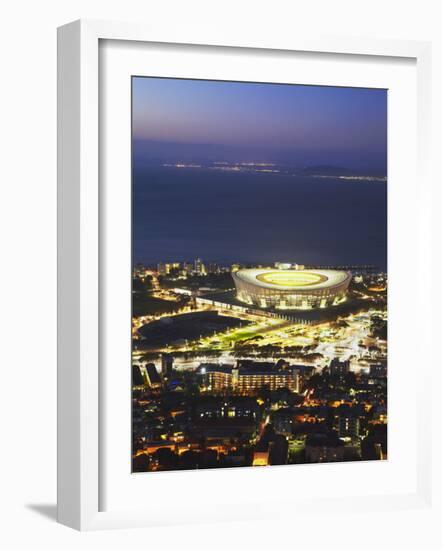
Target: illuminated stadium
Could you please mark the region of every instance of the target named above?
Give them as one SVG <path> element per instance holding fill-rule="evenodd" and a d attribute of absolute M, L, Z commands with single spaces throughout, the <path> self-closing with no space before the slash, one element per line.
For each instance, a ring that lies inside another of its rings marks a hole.
<path fill-rule="evenodd" d="M 236 296 L 239 301 L 262 308 L 272 308 L 285 310 L 292 309 L 310 309 L 323 308 L 336 305 L 344 300 L 351 278 L 351 273 L 345 271 L 331 270 L 315 270 L 259 269 L 243 269 L 232 273 L 236 289 Z"/>

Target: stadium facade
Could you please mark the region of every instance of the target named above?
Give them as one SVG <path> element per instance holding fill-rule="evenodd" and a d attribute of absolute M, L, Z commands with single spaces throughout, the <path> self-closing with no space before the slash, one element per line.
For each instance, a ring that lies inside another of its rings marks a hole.
<path fill-rule="evenodd" d="M 319 270 L 315 269 L 309 270 L 263 269 L 243 269 L 232 273 L 236 289 L 236 296 L 238 300 L 251 306 L 256 306 L 260 308 L 281 309 L 281 310 L 298 309 L 303 310 L 329 307 L 344 301 L 352 277 L 350 272 L 335 270 Z"/>

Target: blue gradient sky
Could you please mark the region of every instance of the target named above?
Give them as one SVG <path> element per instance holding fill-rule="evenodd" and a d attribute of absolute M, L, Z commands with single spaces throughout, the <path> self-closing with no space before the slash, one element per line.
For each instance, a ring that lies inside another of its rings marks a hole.
<path fill-rule="evenodd" d="M 208 149 L 216 157 L 218 148 L 220 156 L 234 160 L 273 160 L 301 165 L 332 164 L 351 168 L 386 173 L 387 109 L 387 90 L 270 84 L 264 84 L 133 77 L 133 137 L 136 142 L 145 141 L 156 142 L 155 154 L 197 158 L 205 156 Z"/>

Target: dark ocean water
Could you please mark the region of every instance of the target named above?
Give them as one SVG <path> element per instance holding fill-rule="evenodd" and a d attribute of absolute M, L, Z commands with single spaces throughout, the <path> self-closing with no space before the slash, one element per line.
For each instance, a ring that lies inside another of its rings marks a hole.
<path fill-rule="evenodd" d="M 387 258 L 387 184 L 382 182 L 349 181 L 330 178 L 296 177 L 274 174 L 229 173 L 206 170 L 163 168 L 144 168 L 134 171 L 133 200 L 133 233 L 134 261 L 153 265 L 159 261 L 182 261 L 196 258 L 221 263 L 241 262 L 260 263 L 283 261 L 322 265 L 373 264 L 386 270 Z"/>

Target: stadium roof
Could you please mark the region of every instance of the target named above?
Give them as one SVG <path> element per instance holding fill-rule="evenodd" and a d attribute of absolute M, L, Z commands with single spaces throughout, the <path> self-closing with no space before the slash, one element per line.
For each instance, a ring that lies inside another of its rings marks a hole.
<path fill-rule="evenodd" d="M 294 291 L 327 288 L 333 287 L 341 284 L 352 276 L 347 271 L 329 270 L 289 270 L 267 269 L 243 269 L 234 273 L 235 277 L 244 282 L 268 289 L 284 291 Z"/>

